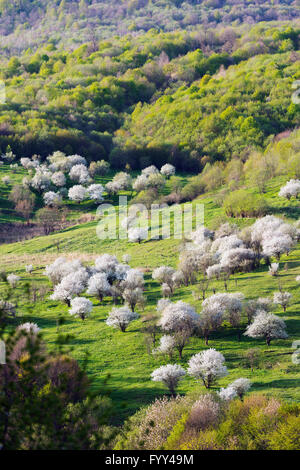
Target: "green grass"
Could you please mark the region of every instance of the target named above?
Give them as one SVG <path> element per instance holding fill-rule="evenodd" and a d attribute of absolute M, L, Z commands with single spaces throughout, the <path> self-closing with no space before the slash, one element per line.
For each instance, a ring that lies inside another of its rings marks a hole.
<path fill-rule="evenodd" d="M 64 254 L 82 257 L 84 261 L 91 263 L 98 254 L 106 252 L 114 254 L 120 258 L 125 252 L 132 255 L 132 266 L 148 267 L 150 271 L 155 267 L 164 264 L 176 266 L 180 249 L 180 241 L 171 239 L 144 242 L 139 245 L 117 240 L 100 241 L 96 235 L 97 221 L 79 225 L 51 235 L 13 244 L 0 246 L 1 269 L 21 275 L 21 282 L 13 294 L 18 297 L 18 315 L 15 324 L 27 321 L 36 322 L 42 329 L 44 337 L 50 349 L 55 348 L 58 318 L 63 315 L 64 321 L 59 333 L 72 336 L 70 343 L 71 353 L 82 365 L 88 352 L 87 371 L 95 391 L 108 387 L 116 408 L 116 422 L 120 422 L 139 408 L 165 393 L 164 386 L 150 380 L 150 374 L 155 368 L 169 361 L 148 355 L 141 330 L 143 326 L 141 319 L 132 323 L 125 334 L 106 326 L 105 320 L 113 304 L 107 298 L 102 306 L 93 297 L 94 309 L 90 318 L 83 322 L 70 316 L 66 305 L 47 299 L 32 305 L 23 294 L 23 287 L 26 282 L 49 283 L 43 274 L 44 266 L 58 256 Z M 300 401 L 300 366 L 291 363 L 292 342 L 300 339 L 300 289 L 294 278 L 300 274 L 300 245 L 288 256 L 283 256 L 280 263 L 280 281 L 284 289 L 293 294 L 293 302 L 284 315 L 280 307 L 273 311 L 286 320 L 289 339 L 273 341 L 268 349 L 263 341 L 250 339 L 244 336 L 241 341 L 237 341 L 237 331 L 230 327 L 225 327 L 211 338 L 210 345 L 224 354 L 230 374 L 219 382 L 219 386 L 224 386 L 240 376 L 251 378 L 252 390 L 289 400 Z M 248 299 L 271 295 L 278 289 L 278 278 L 270 277 L 265 265 L 255 272 L 235 275 L 229 282 L 229 292 L 241 291 Z M 289 202 L 277 197 L 278 191 L 285 179 L 280 177 L 270 181 L 265 195 L 271 212 L 293 221 L 300 216 L 299 204 L 293 200 Z M 160 286 L 150 278 L 152 272 L 146 272 L 146 287 L 147 305 L 144 312 L 138 312 L 143 316 L 155 311 L 156 303 L 160 296 Z M 216 204 L 215 195 L 211 194 L 197 199 L 205 206 L 205 225 L 211 226 L 216 218 L 223 217 L 223 209 Z M 264 359 L 262 367 L 251 372 L 243 366 L 244 351 L 254 347 L 260 347 Z M 201 301 L 195 301 L 192 292 L 197 285 L 176 290 L 173 300 L 182 300 L 192 303 L 200 313 Z M 203 339 L 194 337 L 185 350 L 182 365 L 185 366 L 192 355 L 206 348 Z M 181 383 L 178 391 L 183 394 L 203 387 L 187 376 Z M 211 295 L 214 288 L 223 293 L 224 289 L 222 281 L 215 281 L 209 285 L 207 295 Z M 32 262 L 36 268 L 31 276 L 25 273 L 25 265 Z M 240 225 L 252 223 L 253 219 L 234 220 Z M 55 242 L 60 239 L 60 253 L 57 253 Z M 5 283 L 0 283 L 0 291 L 5 289 Z M 103 385 L 109 373 L 108 384 Z M 175 357 L 174 361 L 179 362 L 179 358 Z M 288 269 L 283 269 L 286 262 Z"/>

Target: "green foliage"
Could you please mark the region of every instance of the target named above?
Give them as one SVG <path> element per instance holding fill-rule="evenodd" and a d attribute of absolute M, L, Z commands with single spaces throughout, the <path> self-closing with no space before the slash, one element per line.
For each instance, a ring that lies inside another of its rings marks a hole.
<path fill-rule="evenodd" d="M 263 197 L 258 195 L 249 193 L 247 190 L 240 189 L 231 193 L 225 198 L 223 206 L 225 212 L 228 217 L 258 217 L 263 216 L 266 212 L 267 207 L 265 201 Z"/>

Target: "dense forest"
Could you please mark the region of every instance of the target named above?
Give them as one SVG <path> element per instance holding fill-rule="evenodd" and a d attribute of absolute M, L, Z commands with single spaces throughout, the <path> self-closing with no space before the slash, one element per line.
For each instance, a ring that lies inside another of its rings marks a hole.
<path fill-rule="evenodd" d="M 90 40 L 94 41 L 116 35 L 121 36 L 130 32 L 134 34 L 146 32 L 153 28 L 165 31 L 171 31 L 183 29 L 192 30 L 198 26 L 215 28 L 220 25 L 254 24 L 263 21 L 288 21 L 299 17 L 299 9 L 297 9 L 297 0 L 270 1 L 262 0 L 250 0 L 246 2 L 238 0 L 188 0 L 68 0 L 0 0 L 0 33 L 3 37 L 1 47 L 6 53 L 20 51 L 51 40 L 53 44 L 62 44 L 74 49 L 79 45 Z"/>
<path fill-rule="evenodd" d="M 44 157 L 57 149 L 69 154 L 78 153 L 90 160 L 109 160 L 113 168 L 123 169 L 127 164 L 133 169 L 141 169 L 150 164 L 161 165 L 168 162 L 185 171 L 198 172 L 209 162 L 237 157 L 244 160 L 252 149 L 265 149 L 276 135 L 299 126 L 298 106 L 292 102 L 292 85 L 299 77 L 299 29 L 296 24 L 263 23 L 258 25 L 194 31 L 162 32 L 152 29 L 145 34 L 116 37 L 94 43 L 90 41 L 71 51 L 49 42 L 35 50 L 29 49 L 20 55 L 2 58 L 0 77 L 5 82 L 7 99 L 5 104 L 0 105 L 0 148 L 3 154 L 9 147 L 19 158 L 38 154 Z"/>

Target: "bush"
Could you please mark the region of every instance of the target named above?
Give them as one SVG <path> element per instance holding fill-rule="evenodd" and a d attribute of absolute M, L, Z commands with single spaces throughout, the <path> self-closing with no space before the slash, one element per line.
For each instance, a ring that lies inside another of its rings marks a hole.
<path fill-rule="evenodd" d="M 265 199 L 261 196 L 247 192 L 247 191 L 242 189 L 233 192 L 226 197 L 224 202 L 223 207 L 228 217 L 258 217 L 262 216 L 266 213 L 267 205 Z"/>

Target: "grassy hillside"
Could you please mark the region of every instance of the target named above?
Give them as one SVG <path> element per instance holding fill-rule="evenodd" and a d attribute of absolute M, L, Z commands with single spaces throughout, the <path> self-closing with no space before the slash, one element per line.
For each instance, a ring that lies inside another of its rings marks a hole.
<path fill-rule="evenodd" d="M 12 294 L 18 299 L 18 314 L 15 324 L 27 321 L 36 322 L 42 329 L 44 337 L 50 349 L 56 347 L 58 318 L 63 317 L 64 321 L 58 332 L 64 335 L 71 335 L 69 346 L 73 355 L 82 365 L 87 359 L 87 370 L 94 390 L 101 389 L 109 374 L 107 385 L 116 406 L 115 421 L 119 422 L 139 408 L 165 393 L 163 387 L 150 380 L 150 373 L 158 366 L 169 361 L 148 355 L 141 330 L 144 325 L 142 319 L 155 310 L 157 300 L 161 297 L 160 286 L 151 279 L 151 269 L 162 264 L 176 266 L 181 242 L 174 240 L 147 241 L 140 244 L 131 244 L 124 241 L 100 241 L 96 236 L 96 220 L 47 236 L 0 247 L 1 269 L 21 276 L 21 282 Z M 291 363 L 292 341 L 300 339 L 300 291 L 294 277 L 300 274 L 300 244 L 289 256 L 283 256 L 280 263 L 280 277 L 270 277 L 267 267 L 262 265 L 258 271 L 231 276 L 229 283 L 229 292 L 241 291 L 249 299 L 270 296 L 278 289 L 278 280 L 284 289 L 293 294 L 293 302 L 284 315 L 280 307 L 273 311 L 286 320 L 289 340 L 274 340 L 269 348 L 260 340 L 252 340 L 244 336 L 239 343 L 237 339 L 237 331 L 227 325 L 211 338 L 210 345 L 224 354 L 230 374 L 219 382 L 223 386 L 241 376 L 250 378 L 253 383 L 253 390 L 290 400 L 300 401 L 300 366 Z M 131 266 L 145 268 L 147 305 L 144 311 L 139 311 L 142 318 L 131 325 L 126 333 L 122 333 L 107 326 L 104 321 L 113 304 L 106 299 L 102 306 L 93 298 L 94 309 L 90 318 L 83 322 L 70 316 L 67 307 L 47 298 L 42 302 L 32 303 L 23 294 L 26 283 L 50 286 L 47 279 L 43 274 L 44 267 L 58 256 L 76 257 L 91 265 L 97 254 L 108 252 L 120 257 L 127 252 L 132 255 Z M 300 217 L 300 209 L 297 201 L 287 201 L 277 196 L 279 188 L 285 180 L 279 176 L 268 183 L 265 196 L 272 213 L 294 220 Z M 209 194 L 195 201 L 205 205 L 205 225 L 212 226 L 219 220 L 224 219 L 223 209 L 216 204 L 216 194 Z M 244 352 L 253 347 L 259 347 L 262 354 L 261 367 L 251 372 L 244 364 Z M 202 303 L 194 298 L 192 293 L 198 286 L 194 285 L 176 290 L 173 300 L 184 300 L 195 306 L 199 313 Z M 193 354 L 206 348 L 203 339 L 193 338 L 184 352 L 183 366 Z M 186 377 L 181 383 L 178 392 L 183 393 L 199 387 L 193 379 Z M 211 281 L 206 296 L 211 295 L 214 289 L 224 293 L 223 281 Z M 32 275 L 25 274 L 25 264 L 33 263 L 35 269 Z M 237 223 L 250 224 L 254 219 L 238 219 Z M 55 243 L 57 239 L 61 241 L 59 254 Z M 6 288 L 2 281 L 0 288 L 3 293 Z"/>

